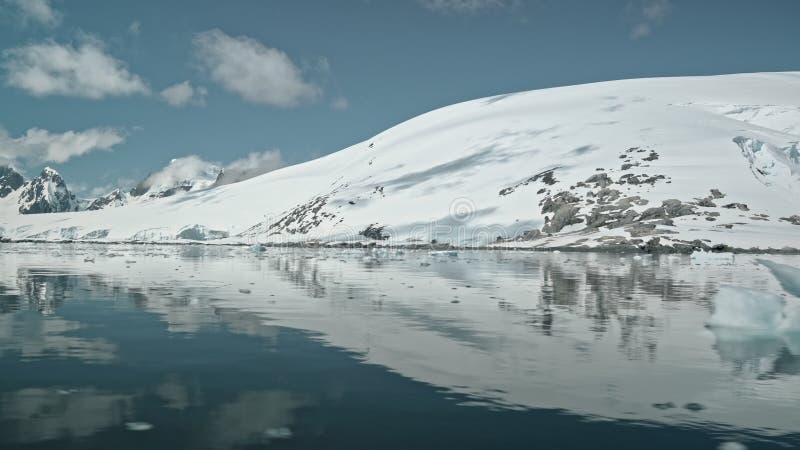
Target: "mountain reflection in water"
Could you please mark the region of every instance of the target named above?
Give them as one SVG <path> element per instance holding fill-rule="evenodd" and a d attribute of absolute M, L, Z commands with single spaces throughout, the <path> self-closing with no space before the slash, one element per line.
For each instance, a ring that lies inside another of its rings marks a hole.
<path fill-rule="evenodd" d="M 800 335 L 767 335 L 706 328 L 714 296 L 723 284 L 785 294 L 777 281 L 750 256 L 738 256 L 731 264 L 697 264 L 687 257 L 622 257 L 618 255 L 493 252 L 464 252 L 455 257 L 396 250 L 303 250 L 184 246 L 2 245 L 0 255 L 0 446 L 80 448 L 88 443 L 126 448 L 232 448 L 279 445 L 307 448 L 339 446 L 354 448 L 463 447 L 576 448 L 612 446 L 616 448 L 713 448 L 731 440 L 753 449 L 799 444 Z M 800 258 L 785 256 L 770 259 L 798 267 Z"/>

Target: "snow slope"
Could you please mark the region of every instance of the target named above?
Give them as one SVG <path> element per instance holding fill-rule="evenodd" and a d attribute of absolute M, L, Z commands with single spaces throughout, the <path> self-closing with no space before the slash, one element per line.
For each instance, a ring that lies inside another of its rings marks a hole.
<path fill-rule="evenodd" d="M 219 242 L 279 242 L 383 239 L 394 245 L 436 241 L 465 245 L 558 246 L 642 245 L 657 236 L 662 244 L 686 245 L 692 241 L 749 248 L 800 248 L 800 72 L 626 80 L 531 91 L 470 101 L 429 112 L 392 128 L 368 140 L 322 158 L 236 183 L 101 211 L 21 216 L 11 206 L 13 194 L 0 202 L 0 235 L 10 238 L 170 241 L 182 234 L 201 240 L 204 229 Z"/>

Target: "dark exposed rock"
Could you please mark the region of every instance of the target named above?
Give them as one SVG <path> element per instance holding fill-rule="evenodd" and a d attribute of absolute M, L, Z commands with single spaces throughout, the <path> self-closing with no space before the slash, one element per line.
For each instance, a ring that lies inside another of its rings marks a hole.
<path fill-rule="evenodd" d="M 639 237 L 648 236 L 656 233 L 656 225 L 638 222 L 626 227 L 625 230 L 633 237 Z"/>
<path fill-rule="evenodd" d="M 669 217 L 678 217 L 695 214 L 695 206 L 681 202 L 680 200 L 674 199 L 670 199 L 662 201 L 662 206 L 666 212 Z"/>
<path fill-rule="evenodd" d="M 17 172 L 12 168 L 8 166 L 0 166 L 0 198 L 4 198 L 21 187 L 25 183 L 22 175 Z"/>
<path fill-rule="evenodd" d="M 524 241 L 529 241 L 538 239 L 542 236 L 542 232 L 541 231 L 537 229 L 532 229 L 534 230 L 528 230 L 522 233 L 517 239 L 517 240 Z"/>
<path fill-rule="evenodd" d="M 608 223 L 608 228 L 618 228 L 635 222 L 638 215 L 635 211 L 631 210 L 626 210 L 621 216 L 617 216 L 616 220 L 612 222 Z"/>
<path fill-rule="evenodd" d="M 640 217 L 641 222 L 642 221 L 654 219 L 662 219 L 667 218 L 668 214 L 664 207 L 663 206 L 659 207 L 655 207 L 649 208 L 643 211 Z"/>
<path fill-rule="evenodd" d="M 91 211 L 96 210 L 100 210 L 110 206 L 113 207 L 126 205 L 127 201 L 126 194 L 119 189 L 117 189 L 104 196 L 96 198 L 85 208 Z"/>
<path fill-rule="evenodd" d="M 110 230 L 106 229 L 102 229 L 104 230 L 95 230 L 88 233 L 82 236 L 81 239 L 87 240 L 100 239 L 106 238 L 110 233 Z"/>
<path fill-rule="evenodd" d="M 229 237 L 229 233 L 224 231 L 214 230 L 208 228 L 202 225 L 196 224 L 194 225 L 185 227 L 175 236 L 179 239 L 182 239 L 199 241 L 203 241 L 219 239 L 223 239 Z"/>
<path fill-rule="evenodd" d="M 575 217 L 579 211 L 579 208 L 571 204 L 563 204 L 556 209 L 553 215 L 552 219 L 546 220 L 546 223 L 542 229 L 543 232 L 548 233 L 555 233 L 561 231 L 566 226 L 578 223 L 582 223 L 583 219 Z"/>
<path fill-rule="evenodd" d="M 749 211 L 749 208 L 747 204 L 741 203 L 732 203 L 724 205 L 721 207 L 728 209 L 738 209 L 744 211 Z"/>
<path fill-rule="evenodd" d="M 712 201 L 712 197 L 707 197 L 697 201 L 697 205 L 703 207 L 716 207 L 717 205 Z"/>
<path fill-rule="evenodd" d="M 511 194 L 517 189 L 535 182 L 540 181 L 547 185 L 551 186 L 559 182 L 554 176 L 554 171 L 561 167 L 556 167 L 554 168 L 540 172 L 529 178 L 513 186 L 504 188 L 499 191 L 499 195 L 503 196 Z"/>
<path fill-rule="evenodd" d="M 725 194 L 721 193 L 722 192 L 717 189 L 711 189 L 710 191 L 714 199 L 720 199 L 725 197 Z"/>
<path fill-rule="evenodd" d="M 659 158 L 659 154 L 654 151 L 651 151 L 649 155 L 646 157 L 642 159 L 645 161 L 649 161 L 647 162 L 658 160 Z"/>
<path fill-rule="evenodd" d="M 585 183 L 594 185 L 594 187 L 604 188 L 614 183 L 609 176 L 605 173 L 597 173 L 586 179 Z"/>
<path fill-rule="evenodd" d="M 347 186 L 344 185 L 333 190 L 330 194 L 317 196 L 305 203 L 296 206 L 282 215 L 277 221 L 271 222 L 262 222 L 242 232 L 239 236 L 253 236 L 259 234 L 265 234 L 269 236 L 285 233 L 292 234 L 306 234 L 317 227 L 324 221 L 332 222 L 338 217 L 336 214 L 329 212 L 324 209 L 331 195 L 335 194 L 337 190 Z"/>
<path fill-rule="evenodd" d="M 618 200 L 616 203 L 617 206 L 622 209 L 628 209 L 634 205 L 643 206 L 648 204 L 650 202 L 646 199 L 644 199 L 639 196 L 634 196 L 630 197 L 626 197 Z"/>
<path fill-rule="evenodd" d="M 377 226 L 377 224 L 372 224 L 363 230 L 359 232 L 359 235 L 363 236 L 369 239 L 378 240 L 387 240 L 390 236 L 383 233 L 385 226 Z"/>
<path fill-rule="evenodd" d="M 779 220 L 788 222 L 794 225 L 800 225 L 800 215 L 791 215 L 793 216 L 780 218 Z"/>
<path fill-rule="evenodd" d="M 603 188 L 596 193 L 597 201 L 601 204 L 605 204 L 616 201 L 621 195 L 621 192 L 618 190 L 610 188 Z"/>
<path fill-rule="evenodd" d="M 550 197 L 545 198 L 541 204 L 542 208 L 541 210 L 542 214 L 551 212 L 555 212 L 563 206 L 566 205 L 578 203 L 580 198 L 568 191 L 562 191 Z"/>
<path fill-rule="evenodd" d="M 651 176 L 644 174 L 638 175 L 628 174 L 624 174 L 617 183 L 622 184 L 629 184 L 634 185 L 647 184 L 654 185 L 657 181 L 662 180 L 667 178 L 663 175 L 659 175 Z"/>

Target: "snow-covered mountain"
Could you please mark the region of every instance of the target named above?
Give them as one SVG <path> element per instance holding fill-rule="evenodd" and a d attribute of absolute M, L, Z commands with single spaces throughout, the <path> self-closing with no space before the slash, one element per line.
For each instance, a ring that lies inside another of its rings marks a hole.
<path fill-rule="evenodd" d="M 279 242 L 379 240 L 391 244 L 427 244 L 434 240 L 456 244 L 546 247 L 654 246 L 767 248 L 800 247 L 800 73 L 765 73 L 702 77 L 658 78 L 607 82 L 502 95 L 458 104 L 423 114 L 356 145 L 324 157 L 233 184 L 211 187 L 105 210 L 53 215 L 21 216 L 0 199 L 0 226 L 6 239 L 83 239 L 119 241 L 164 241 L 213 238 L 220 242 Z"/>
<path fill-rule="evenodd" d="M 16 197 L 17 210 L 20 215 L 78 211 L 79 204 L 74 194 L 70 192 L 64 180 L 59 173 L 50 167 L 46 167 L 38 176 L 26 182 L 16 191 L 14 196 L 10 195 L 6 198 Z"/>

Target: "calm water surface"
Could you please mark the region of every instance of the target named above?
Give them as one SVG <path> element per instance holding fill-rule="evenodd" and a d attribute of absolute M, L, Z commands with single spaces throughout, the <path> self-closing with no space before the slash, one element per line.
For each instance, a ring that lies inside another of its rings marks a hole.
<path fill-rule="evenodd" d="M 493 252 L 461 252 L 457 257 L 408 251 L 298 250 L 160 246 L 0 245 L 0 448 L 99 449 L 365 448 L 698 449 L 792 448 L 800 446 L 800 335 L 748 335 L 705 327 L 719 286 L 740 286 L 787 295 L 768 271 L 746 255 L 700 263 L 687 257 L 635 258 L 615 255 Z M 769 257 L 798 268 L 800 257 Z"/>

